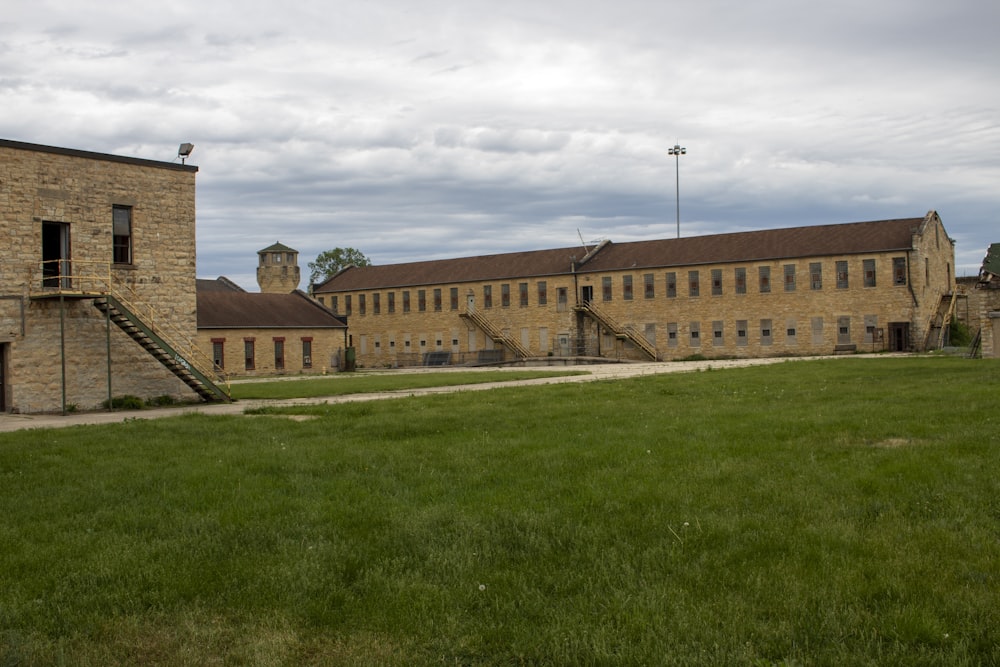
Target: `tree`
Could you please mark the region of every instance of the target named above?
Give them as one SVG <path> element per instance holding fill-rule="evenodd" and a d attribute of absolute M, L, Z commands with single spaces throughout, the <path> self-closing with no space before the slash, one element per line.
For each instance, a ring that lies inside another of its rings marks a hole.
<path fill-rule="evenodd" d="M 326 280 L 348 266 L 370 266 L 371 262 L 362 252 L 354 248 L 335 248 L 320 253 L 314 262 L 309 262 L 308 266 L 310 270 L 310 285 L 317 284 Z"/>

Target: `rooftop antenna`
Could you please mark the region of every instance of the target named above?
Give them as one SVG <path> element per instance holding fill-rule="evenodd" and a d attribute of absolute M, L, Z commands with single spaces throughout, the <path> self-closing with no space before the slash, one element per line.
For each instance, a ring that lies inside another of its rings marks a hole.
<path fill-rule="evenodd" d="M 181 143 L 178 150 L 178 157 L 180 157 L 183 165 L 186 161 L 186 160 L 194 149 L 194 144 L 190 143 Z"/>
<path fill-rule="evenodd" d="M 586 243 L 583 238 L 581 230 L 578 228 L 578 235 L 585 252 L 585 253 L 590 251 Z"/>

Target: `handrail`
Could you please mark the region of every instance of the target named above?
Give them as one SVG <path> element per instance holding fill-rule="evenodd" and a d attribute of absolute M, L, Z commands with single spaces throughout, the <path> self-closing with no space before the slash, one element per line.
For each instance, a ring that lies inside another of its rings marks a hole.
<path fill-rule="evenodd" d="M 622 336 L 628 339 L 640 348 L 654 360 L 658 360 L 658 353 L 654 345 L 653 345 L 631 325 L 622 325 L 615 321 L 612 317 L 595 306 L 592 301 L 584 301 L 578 308 L 591 313 L 598 322 L 614 332 L 616 336 Z"/>
<path fill-rule="evenodd" d="M 212 358 L 202 350 L 190 336 L 170 323 L 170 318 L 164 316 L 142 300 L 135 290 L 116 276 L 113 271 L 113 265 L 105 261 L 60 259 L 42 261 L 40 265 L 42 273 L 41 290 L 33 294 L 48 296 L 63 294 L 78 296 L 112 296 L 143 321 L 147 326 L 170 346 L 184 355 L 185 361 L 193 366 L 206 377 L 213 377 L 226 386 L 226 393 L 229 394 L 231 389 L 228 375 L 221 371 Z M 56 267 L 56 271 L 51 271 L 46 275 L 45 270 L 47 265 Z M 72 271 L 64 273 L 66 266 Z M 84 271 L 77 271 L 80 266 Z"/>
<path fill-rule="evenodd" d="M 464 314 L 468 318 L 491 337 L 493 340 L 498 341 L 510 348 L 516 354 L 522 358 L 529 358 L 530 352 L 526 349 L 516 340 L 504 334 L 499 330 L 483 315 L 473 308 L 468 308 Z"/>

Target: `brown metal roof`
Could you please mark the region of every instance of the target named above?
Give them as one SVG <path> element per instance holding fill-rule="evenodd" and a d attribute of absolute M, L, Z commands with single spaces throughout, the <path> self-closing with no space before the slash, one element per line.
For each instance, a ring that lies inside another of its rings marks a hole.
<path fill-rule="evenodd" d="M 912 234 L 923 224 L 924 218 L 903 219 L 767 230 L 683 238 L 610 244 L 579 269 L 581 273 L 620 270 L 631 268 L 654 268 L 735 262 L 744 262 L 865 253 L 910 249 L 912 245 Z"/>
<path fill-rule="evenodd" d="M 367 267 L 349 267 L 315 288 L 316 293 L 377 289 L 561 275 L 572 272 L 571 263 L 576 260 L 578 273 L 608 272 L 636 268 L 657 268 L 706 264 L 776 260 L 797 257 L 811 257 L 868 253 L 911 249 L 913 233 L 926 221 L 924 217 L 755 231 L 681 238 L 619 243 L 606 242 L 597 248 L 576 247 Z"/>
<path fill-rule="evenodd" d="M 199 329 L 210 328 L 343 328 L 347 326 L 327 309 L 299 291 L 284 294 L 243 292 L 223 289 L 202 289 L 201 283 L 215 281 L 199 281 L 197 296 L 197 320 Z"/>
<path fill-rule="evenodd" d="M 587 253 L 582 246 L 564 248 L 489 255 L 376 266 L 349 267 L 315 288 L 316 293 L 348 290 L 391 288 L 395 287 L 509 279 L 521 277 L 535 277 L 568 273 L 573 259 L 580 259 Z"/>

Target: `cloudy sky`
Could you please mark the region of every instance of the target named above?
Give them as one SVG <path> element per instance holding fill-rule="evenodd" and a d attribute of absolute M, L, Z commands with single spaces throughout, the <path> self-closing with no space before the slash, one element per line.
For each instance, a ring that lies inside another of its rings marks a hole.
<path fill-rule="evenodd" d="M 302 269 L 324 249 L 357 247 L 376 264 L 567 246 L 606 237 L 616 242 L 676 236 L 677 161 L 667 151 L 678 142 L 688 150 L 679 160 L 681 235 L 919 216 L 935 208 L 956 241 L 957 275 L 975 275 L 989 243 L 1000 242 L 1000 5 L 993 0 L 847 0 L 821 4 L 802 0 L 504 0 L 228 1 L 8 0 L 0 19 L 0 138 L 170 161 L 183 141 L 197 146 L 188 163 L 198 165 L 198 277 L 226 276 L 255 291 L 256 252 L 278 240 L 299 250 Z"/>

